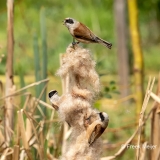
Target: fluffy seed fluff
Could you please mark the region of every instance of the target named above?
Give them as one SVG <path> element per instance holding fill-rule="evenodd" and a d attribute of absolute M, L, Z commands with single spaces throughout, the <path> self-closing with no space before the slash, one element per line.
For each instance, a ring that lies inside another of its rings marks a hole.
<path fill-rule="evenodd" d="M 87 129 L 93 122 L 97 120 L 99 111 L 92 108 L 93 103 L 97 94 L 99 93 L 100 87 L 99 77 L 95 69 L 96 64 L 92 57 L 90 52 L 88 50 L 78 47 L 80 46 L 75 45 L 75 49 L 71 46 L 68 47 L 62 59 L 62 64 L 60 68 L 57 72 L 57 75 L 61 77 L 65 82 L 68 76 L 69 79 L 67 83 L 68 88 L 67 92 L 62 95 L 58 100 L 54 102 L 54 96 L 52 103 L 58 107 L 58 111 L 61 121 L 66 121 L 72 129 L 72 133 L 70 139 L 68 143 L 67 151 L 62 155 L 61 160 L 83 160 L 81 159 L 89 160 L 97 160 L 100 158 L 101 148 L 102 143 L 99 137 L 92 145 L 89 145 L 87 137 Z"/>
<path fill-rule="evenodd" d="M 100 86 L 99 77 L 96 71 L 95 70 L 95 66 L 96 64 L 92 57 L 90 52 L 88 51 L 90 50 L 83 49 L 79 47 L 75 48 L 77 49 L 71 49 L 73 48 L 69 47 L 68 48 L 65 55 L 63 57 L 62 61 L 62 65 L 58 71 L 57 70 L 57 75 L 58 75 L 63 79 L 65 79 L 66 76 L 69 72 L 75 79 L 75 83 L 82 89 L 86 89 L 92 92 L 93 95 L 97 94 L 99 91 Z"/>

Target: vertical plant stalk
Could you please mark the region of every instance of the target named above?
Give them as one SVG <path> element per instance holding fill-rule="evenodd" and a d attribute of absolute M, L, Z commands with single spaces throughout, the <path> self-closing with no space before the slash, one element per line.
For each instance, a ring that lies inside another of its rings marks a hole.
<path fill-rule="evenodd" d="M 10 94 L 11 92 L 11 90 L 14 84 L 13 77 L 13 63 L 14 45 L 14 41 L 13 24 L 14 14 L 13 12 L 14 8 L 13 3 L 14 5 L 14 0 L 7 0 L 7 19 L 8 17 L 7 26 L 7 54 L 6 71 L 6 93 L 5 91 L 6 96 Z M 7 144 L 10 142 L 11 138 L 11 134 L 10 129 L 13 129 L 13 106 L 11 102 L 11 97 L 7 97 L 5 101 L 6 102 L 5 107 L 5 125 L 4 123 L 5 127 L 5 137 Z"/>
<path fill-rule="evenodd" d="M 40 69 L 40 62 L 39 49 L 38 42 L 38 38 L 35 32 L 33 39 L 33 42 L 34 56 L 35 72 L 35 78 L 36 82 L 41 80 Z M 39 97 L 40 91 L 41 89 L 39 84 L 37 87 L 36 85 L 36 97 Z"/>
<path fill-rule="evenodd" d="M 140 37 L 138 21 L 138 15 L 137 0 L 128 0 L 128 8 L 129 14 L 130 32 L 131 38 L 133 51 L 134 61 L 134 75 L 135 87 L 135 91 L 136 107 L 137 121 L 138 123 L 139 114 L 141 110 L 141 108 L 143 101 L 144 94 L 143 81 L 143 57 L 142 53 Z"/>
<path fill-rule="evenodd" d="M 67 123 L 65 122 L 63 125 L 63 130 L 62 128 L 63 132 L 62 143 L 63 144 L 62 147 L 61 151 L 62 149 L 62 153 L 63 155 L 66 151 L 67 143 L 66 137 L 65 139 L 66 135 L 67 131 L 68 133 L 69 128 Z M 62 86 L 62 91 L 64 95 L 66 93 L 69 92 L 70 85 L 69 81 L 70 83 L 69 79 L 70 77 L 69 76 L 69 72 L 68 74 L 65 79 L 66 80 L 62 79 L 61 78 Z M 60 63 L 61 67 L 63 63 L 62 59 L 63 55 L 61 53 L 60 56 Z"/>
<path fill-rule="evenodd" d="M 43 8 L 41 8 L 40 15 L 40 23 L 41 31 L 42 47 L 42 79 L 46 79 L 47 77 L 47 37 L 46 28 L 45 9 Z M 41 89 L 43 90 L 43 94 L 41 99 L 45 102 L 46 102 L 46 101 L 47 85 L 45 83 L 41 85 L 42 87 Z M 43 113 L 47 116 L 46 108 L 44 106 L 43 111 Z M 44 124 L 44 129 L 42 130 L 44 130 L 43 134 L 48 134 L 46 133 L 45 133 L 46 127 Z M 44 140 L 45 146 L 46 146 L 48 142 L 46 139 L 45 142 Z M 44 154 L 47 155 L 46 152 L 47 151 L 45 148 Z M 44 156 L 39 156 L 42 157 L 43 157 Z M 44 158 L 40 158 L 42 159 Z"/>
<path fill-rule="evenodd" d="M 31 152 L 29 148 L 29 144 L 28 144 L 26 132 L 25 128 L 25 124 L 23 118 L 23 112 L 24 112 L 22 108 L 20 111 L 17 111 L 18 116 L 19 128 L 20 133 L 22 138 L 22 143 L 24 147 L 24 148 L 29 160 L 32 160 L 32 157 Z"/>
<path fill-rule="evenodd" d="M 20 63 L 19 70 L 19 76 L 20 86 L 22 89 L 25 85 L 24 74 L 23 68 L 22 70 L 22 66 Z M 22 107 L 25 101 L 25 97 L 23 96 L 21 96 L 21 105 Z"/>
<path fill-rule="evenodd" d="M 141 145 L 141 137 L 144 138 L 141 136 L 144 136 L 144 129 L 142 124 L 144 123 L 144 117 L 148 102 L 149 102 L 150 96 L 149 92 L 153 92 L 152 91 L 154 85 L 155 79 L 154 77 L 152 81 L 150 77 L 148 84 L 146 91 L 146 92 L 143 103 L 139 118 L 139 132 L 137 138 L 137 146 L 142 146 Z M 139 160 L 140 158 L 143 154 L 144 153 L 140 152 L 140 147 L 136 150 L 136 160 Z"/>
<path fill-rule="evenodd" d="M 2 81 L 0 79 L 0 96 L 4 95 L 3 94 L 3 90 L 4 90 Z"/>
<path fill-rule="evenodd" d="M 14 146 L 13 159 L 16 160 L 20 159 L 19 158 L 20 148 L 18 145 L 14 145 Z"/>
<path fill-rule="evenodd" d="M 45 14 L 45 10 L 46 9 L 42 8 L 40 14 L 40 18 L 41 30 L 42 46 L 42 61 L 43 59 L 42 66 L 42 79 L 46 79 L 47 77 L 47 42 L 46 38 L 47 36 L 46 31 L 46 27 Z M 42 97 L 42 100 L 46 102 L 46 88 Z M 42 89 L 44 87 L 43 85 Z"/>
<path fill-rule="evenodd" d="M 126 42 L 126 22 L 125 18 L 126 18 L 125 14 L 126 8 L 125 10 L 126 1 L 124 0 L 115 0 L 114 2 L 115 22 L 116 26 L 117 42 L 117 47 L 118 65 L 118 70 L 120 81 L 120 89 L 121 95 L 122 97 L 126 97 L 129 93 L 129 88 L 128 90 L 129 82 L 129 73 L 128 58 L 128 54 Z"/>
<path fill-rule="evenodd" d="M 159 126 L 160 122 L 160 103 L 156 102 L 152 113 L 151 126 L 151 145 L 156 145 L 156 149 L 155 149 L 151 151 L 151 155 L 150 159 L 153 160 L 160 159 L 160 124 Z M 157 92 L 157 96 L 160 97 L 160 73 L 159 75 L 158 83 Z"/>

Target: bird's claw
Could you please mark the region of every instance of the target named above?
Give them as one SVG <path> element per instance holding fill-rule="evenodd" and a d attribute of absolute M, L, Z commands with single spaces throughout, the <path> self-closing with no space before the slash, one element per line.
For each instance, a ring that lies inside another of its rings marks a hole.
<path fill-rule="evenodd" d="M 73 46 L 77 44 L 79 44 L 79 42 L 72 42 L 72 44 Z"/>
<path fill-rule="evenodd" d="M 72 45 L 75 50 L 75 45 L 79 44 L 79 42 L 77 42 L 73 41 L 72 44 Z"/>

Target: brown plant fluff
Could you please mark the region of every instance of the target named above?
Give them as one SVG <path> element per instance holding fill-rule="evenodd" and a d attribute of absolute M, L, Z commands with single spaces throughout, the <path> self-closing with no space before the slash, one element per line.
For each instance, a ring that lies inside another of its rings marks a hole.
<path fill-rule="evenodd" d="M 66 121 L 69 125 L 73 127 L 77 125 L 78 126 L 86 124 L 90 125 L 95 119 L 96 121 L 95 117 L 97 117 L 97 115 L 98 111 L 93 109 L 92 108 L 92 104 L 90 101 L 90 91 L 89 93 L 86 89 L 83 93 L 83 90 L 79 90 L 78 88 L 78 93 L 76 89 L 75 92 L 70 94 L 68 93 L 61 96 L 58 101 L 55 101 L 54 105 L 58 106 L 58 110 L 59 116 L 61 120 L 62 121 Z"/>
<path fill-rule="evenodd" d="M 86 135 L 85 131 L 78 136 L 76 141 L 70 145 L 68 150 L 61 159 L 64 160 L 84 160 L 82 159 L 87 160 L 98 160 L 100 159 L 100 155 L 102 151 L 102 150 L 100 146 L 102 146 L 102 143 L 100 139 L 96 139 L 98 140 L 96 141 L 95 142 L 92 146 L 88 146 L 90 145 L 88 144 L 86 139 L 85 138 L 85 133 Z"/>
<path fill-rule="evenodd" d="M 68 47 L 63 57 L 62 61 L 62 65 L 57 72 L 57 76 L 58 75 L 65 81 L 67 90 L 65 94 L 58 98 L 58 101 L 52 102 L 54 105 L 58 106 L 58 111 L 61 121 L 65 121 L 69 124 L 72 129 L 72 133 L 69 142 L 68 146 L 68 150 L 62 156 L 62 160 L 98 160 L 100 156 L 101 151 L 101 147 L 102 143 L 99 137 L 91 146 L 89 143 L 87 135 L 87 130 L 90 125 L 99 118 L 98 111 L 92 108 L 92 106 L 96 96 L 99 92 L 100 84 L 98 75 L 95 70 L 95 66 L 96 64 L 88 50 L 81 48 L 76 44 L 73 49 L 72 45 Z"/>
<path fill-rule="evenodd" d="M 88 50 L 78 47 L 77 44 L 75 49 L 71 46 L 68 47 L 66 51 L 66 53 L 63 57 L 62 61 L 62 65 L 58 71 L 57 70 L 57 75 L 58 75 L 63 79 L 65 79 L 68 73 L 72 76 L 73 76 L 74 81 L 72 86 L 74 87 L 76 84 L 78 88 L 82 89 L 86 89 L 92 92 L 92 96 L 95 96 L 99 91 L 100 86 L 99 77 L 96 71 L 95 70 L 96 63 L 95 62 L 92 58 L 91 54 Z"/>
<path fill-rule="evenodd" d="M 84 100 L 88 101 L 92 103 L 93 98 L 92 100 L 93 95 L 92 92 L 91 92 L 86 89 L 81 89 L 76 86 L 74 86 L 71 92 L 72 96 L 73 97 L 78 98 L 79 97 L 83 99 Z"/>
<path fill-rule="evenodd" d="M 88 142 L 87 135 L 87 130 L 88 126 L 98 119 L 99 117 L 98 113 L 100 112 L 92 108 L 90 102 L 87 101 L 89 100 L 83 97 L 88 97 L 88 92 L 83 93 L 82 89 L 78 92 L 76 92 L 76 98 L 73 94 L 65 94 L 58 98 L 58 101 L 55 101 L 59 108 L 58 112 L 61 120 L 67 122 L 72 128 L 72 132 L 68 146 L 68 150 L 63 154 L 62 159 L 63 160 L 79 160 L 83 159 L 88 160 L 98 160 L 102 151 L 100 147 L 98 147 L 102 145 L 101 138 L 97 139 L 91 146 Z"/>
<path fill-rule="evenodd" d="M 72 122 L 72 131 L 71 142 L 74 141 L 76 141 L 77 136 L 79 136 L 82 132 L 86 131 L 86 130 L 90 124 L 91 124 L 99 118 L 99 116 L 100 115 L 96 114 L 100 112 L 95 109 L 89 108 L 83 108 L 85 109 L 74 111 L 76 112 L 71 113 L 70 118 L 71 116 L 71 121 L 69 122 Z"/>
<path fill-rule="evenodd" d="M 77 117 L 77 119 L 74 119 L 74 123 L 72 129 L 72 133 L 70 139 L 70 141 L 67 148 L 69 148 L 68 149 L 64 155 L 62 156 L 62 160 L 83 160 L 81 159 L 88 160 L 97 160 L 101 157 L 100 156 L 102 150 L 100 146 L 102 146 L 102 142 L 100 138 L 95 141 L 92 145 L 89 145 L 87 137 L 87 132 L 86 128 L 92 123 L 96 120 L 98 119 L 98 111 L 94 109 L 90 108 L 87 108 L 82 110 L 78 113 L 77 111 L 77 113 L 74 117 Z M 73 117 L 73 115 L 71 116 Z M 88 121 L 89 119 L 89 123 Z M 82 123 L 79 123 L 80 122 Z"/>
<path fill-rule="evenodd" d="M 80 120 L 78 115 L 79 115 L 83 114 L 83 110 L 86 110 L 87 108 L 91 108 L 91 104 L 86 100 L 84 100 L 84 99 L 80 97 L 76 97 L 76 98 L 74 97 L 70 94 L 66 94 L 62 96 L 57 104 L 59 107 L 59 111 L 58 109 L 59 116 L 61 120 L 62 121 L 66 121 L 69 125 L 74 126 L 74 125 L 76 122 L 78 126 L 79 121 L 80 122 L 82 121 Z"/>

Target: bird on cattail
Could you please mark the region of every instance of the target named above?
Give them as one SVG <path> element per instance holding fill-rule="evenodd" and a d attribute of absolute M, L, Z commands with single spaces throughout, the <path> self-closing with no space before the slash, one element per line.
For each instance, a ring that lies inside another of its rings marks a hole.
<path fill-rule="evenodd" d="M 63 23 L 68 29 L 70 33 L 73 37 L 73 41 L 72 44 L 74 45 L 80 42 L 85 43 L 97 43 L 101 44 L 110 49 L 111 49 L 112 45 L 112 44 L 100 38 L 93 33 L 87 26 L 80 22 L 72 18 L 65 18 L 63 22 Z M 75 42 L 75 38 L 77 41 L 79 42 Z"/>

